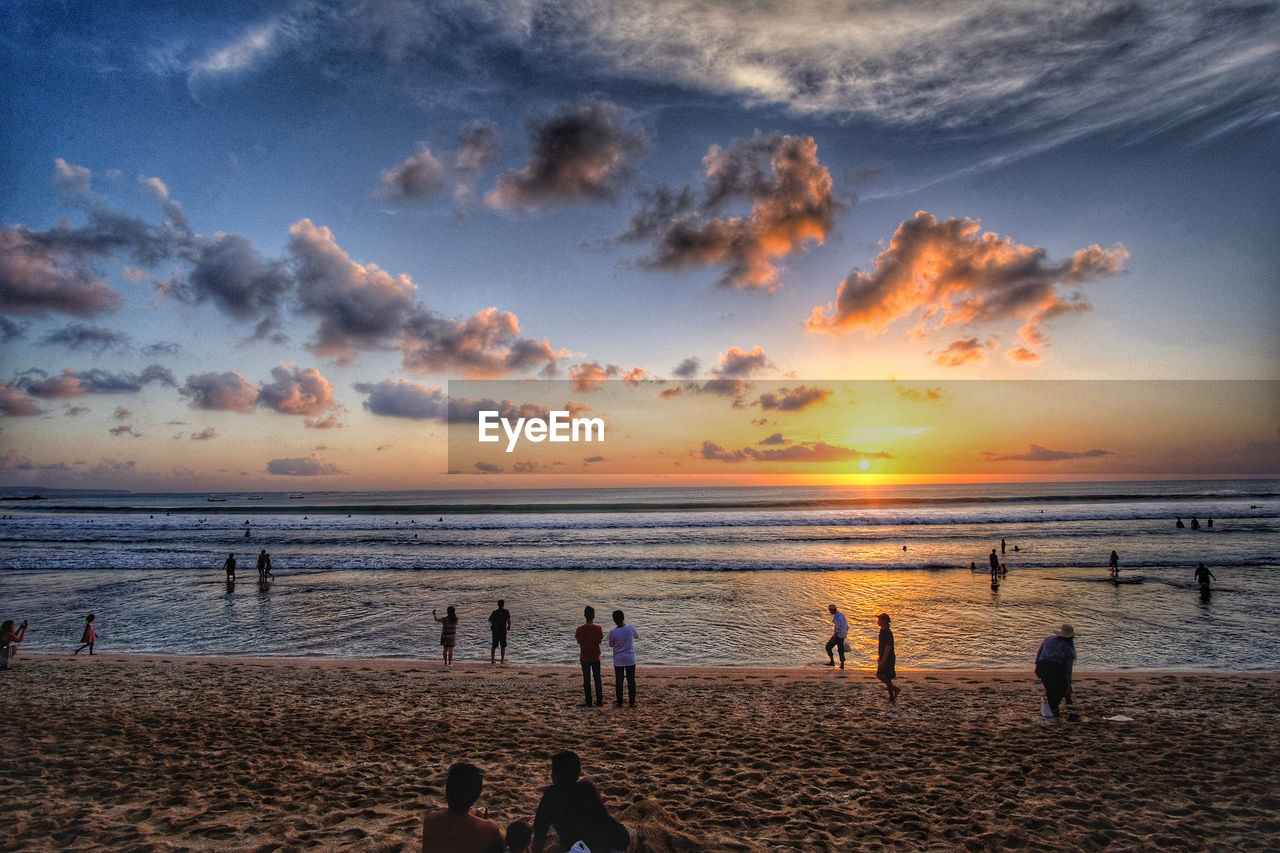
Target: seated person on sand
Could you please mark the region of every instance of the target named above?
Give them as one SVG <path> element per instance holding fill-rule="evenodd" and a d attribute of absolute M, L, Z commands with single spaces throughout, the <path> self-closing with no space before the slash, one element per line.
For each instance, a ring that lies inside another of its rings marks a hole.
<path fill-rule="evenodd" d="M 596 787 L 589 780 L 580 779 L 581 765 L 579 757 L 573 751 L 563 751 L 553 757 L 551 763 L 551 785 L 545 789 L 534 818 L 532 853 L 544 853 L 548 828 L 554 828 L 560 845 L 549 849 L 556 851 L 568 851 L 576 841 L 582 841 L 594 853 L 607 853 L 611 851 L 625 851 L 630 843 L 630 834 L 626 827 L 611 817 Z"/>
<path fill-rule="evenodd" d="M 528 823 L 522 820 L 517 820 L 508 825 L 506 832 L 506 853 L 529 853 L 530 846 L 532 841 L 532 828 Z"/>
<path fill-rule="evenodd" d="M 477 767 L 468 763 L 456 763 L 449 768 L 445 786 L 445 797 L 449 808 L 427 814 L 423 825 L 422 848 L 424 853 L 503 853 L 503 838 L 501 830 L 496 823 L 473 814 L 469 810 L 479 797 L 483 786 L 483 775 Z"/>

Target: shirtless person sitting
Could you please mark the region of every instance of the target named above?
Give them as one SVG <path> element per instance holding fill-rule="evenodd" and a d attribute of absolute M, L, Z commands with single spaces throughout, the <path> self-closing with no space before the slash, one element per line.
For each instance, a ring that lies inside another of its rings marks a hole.
<path fill-rule="evenodd" d="M 501 853 L 503 846 L 503 836 L 498 824 L 470 813 L 470 808 L 479 798 L 483 785 L 483 775 L 477 767 L 468 763 L 455 763 L 449 770 L 445 786 L 447 809 L 427 814 L 424 820 L 422 848 L 423 853 Z"/>

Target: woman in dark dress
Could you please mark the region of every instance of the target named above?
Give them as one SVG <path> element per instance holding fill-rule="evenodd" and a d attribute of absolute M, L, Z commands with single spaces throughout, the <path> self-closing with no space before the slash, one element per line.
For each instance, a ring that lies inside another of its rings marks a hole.
<path fill-rule="evenodd" d="M 440 643 L 442 647 L 443 662 L 447 666 L 452 666 L 454 649 L 456 642 L 456 636 L 458 620 L 454 606 L 448 606 L 446 615 L 443 619 L 437 616 L 437 611 L 433 608 L 432 615 L 436 622 L 442 624 Z"/>
<path fill-rule="evenodd" d="M 883 613 L 878 616 L 877 621 L 880 626 L 876 677 L 885 684 L 888 691 L 888 700 L 891 704 L 895 702 L 897 696 L 901 691 L 892 683 L 896 676 L 896 657 L 893 634 L 890 628 L 890 618 L 888 614 Z"/>

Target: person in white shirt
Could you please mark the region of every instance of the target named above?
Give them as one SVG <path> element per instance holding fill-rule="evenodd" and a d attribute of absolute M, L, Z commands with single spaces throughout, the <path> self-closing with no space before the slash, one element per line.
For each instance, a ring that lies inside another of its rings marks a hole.
<path fill-rule="evenodd" d="M 833 626 L 833 633 L 825 648 L 829 658 L 828 666 L 835 666 L 835 661 L 832 652 L 833 648 L 839 650 L 840 668 L 845 669 L 845 644 L 848 631 L 848 621 L 844 614 L 840 612 L 835 604 L 830 604 L 828 608 L 829 612 L 832 616 Z"/>
<path fill-rule="evenodd" d="M 611 616 L 617 627 L 610 631 L 608 642 L 613 651 L 613 658 L 615 677 L 616 704 L 620 707 L 623 703 L 623 682 L 625 677 L 628 689 L 629 704 L 634 707 L 636 695 L 635 674 L 636 659 L 634 647 L 634 642 L 639 636 L 634 626 L 625 624 L 624 612 L 616 609 Z"/>

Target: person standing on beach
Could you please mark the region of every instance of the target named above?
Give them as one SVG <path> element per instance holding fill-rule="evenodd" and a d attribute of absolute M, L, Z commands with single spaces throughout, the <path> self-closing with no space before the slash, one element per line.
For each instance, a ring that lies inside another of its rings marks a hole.
<path fill-rule="evenodd" d="M 495 654 L 498 648 L 501 647 L 501 662 L 505 664 L 505 655 L 507 647 L 507 634 L 511 625 L 511 613 L 506 609 L 504 600 L 498 600 L 497 607 L 488 617 L 492 635 L 491 652 L 491 665 L 495 664 Z"/>
<path fill-rule="evenodd" d="M 896 656 L 893 633 L 890 628 L 890 616 L 886 613 L 882 613 L 877 618 L 877 622 L 880 628 L 878 640 L 878 652 L 876 678 L 886 685 L 888 692 L 888 703 L 894 704 L 897 696 L 901 691 L 892 683 L 896 676 Z"/>
<path fill-rule="evenodd" d="M 840 669 L 845 669 L 846 655 L 845 647 L 848 631 L 848 622 L 846 616 L 840 612 L 835 604 L 829 604 L 828 610 L 832 617 L 833 627 L 833 632 L 825 647 L 829 660 L 828 666 L 834 666 L 835 662 L 833 654 L 833 648 L 839 651 Z"/>
<path fill-rule="evenodd" d="M 1114 549 L 1111 553 L 1109 561 L 1110 573 L 1110 577 L 1113 579 L 1117 579 L 1119 574 L 1118 562 L 1119 562 L 1117 553 Z"/>
<path fill-rule="evenodd" d="M 604 636 L 602 627 L 594 623 L 595 612 L 593 607 L 587 605 L 584 609 L 585 623 L 576 629 L 575 638 L 580 646 L 580 658 L 586 706 L 592 706 L 592 697 L 591 682 L 594 678 L 596 700 L 594 704 L 598 707 L 603 705 L 601 666 L 601 645 Z"/>
<path fill-rule="evenodd" d="M 226 577 L 228 582 L 234 582 L 236 575 L 236 562 L 234 554 L 229 554 L 224 564 L 224 568 L 226 572 Z"/>
<path fill-rule="evenodd" d="M 995 549 L 993 548 L 989 556 L 990 571 L 993 578 L 998 576 L 1000 568 L 1000 561 Z"/>
<path fill-rule="evenodd" d="M 94 655 L 94 645 L 97 639 L 94 623 L 95 614 L 91 613 L 87 616 L 81 639 L 81 645 L 77 648 L 73 654 L 77 654 L 87 647 L 90 655 Z"/>
<path fill-rule="evenodd" d="M 1074 647 L 1074 631 L 1072 625 L 1064 624 L 1057 631 L 1042 642 L 1036 657 L 1035 671 L 1045 687 L 1047 701 L 1053 717 L 1060 717 L 1059 706 L 1064 697 L 1070 704 L 1072 697 L 1072 675 L 1076 654 Z"/>
<path fill-rule="evenodd" d="M 443 619 L 437 616 L 437 612 L 434 608 L 431 613 L 436 622 L 442 624 L 440 640 L 444 665 L 452 666 L 458 621 L 455 606 L 448 606 L 446 615 Z"/>
<path fill-rule="evenodd" d="M 483 776 L 479 768 L 469 763 L 456 763 L 449 768 L 445 786 L 446 809 L 428 814 L 424 818 L 422 838 L 422 853 L 503 853 L 503 835 L 498 824 L 470 812 L 471 806 L 478 800 L 483 788 Z"/>
<path fill-rule="evenodd" d="M 0 626 L 0 670 L 7 670 L 18 651 L 17 644 L 24 640 L 28 625 L 27 619 L 23 621 L 15 632 L 13 620 L 5 620 Z"/>
<path fill-rule="evenodd" d="M 556 754 L 551 761 L 551 785 L 545 788 L 534 817 L 532 847 L 533 853 L 544 853 L 548 830 L 554 828 L 558 839 L 558 849 L 567 851 L 580 840 L 594 853 L 608 853 L 612 851 L 625 851 L 631 843 L 631 834 L 627 828 L 611 816 L 598 790 L 590 780 L 581 778 L 581 761 L 576 753 L 567 750 Z"/>
<path fill-rule="evenodd" d="M 615 679 L 616 706 L 621 707 L 623 703 L 623 684 L 624 676 L 627 683 L 630 706 L 634 707 L 636 698 L 636 684 L 635 679 L 636 657 L 633 643 L 639 636 L 634 626 L 625 624 L 625 617 L 622 610 L 616 610 L 611 614 L 616 626 L 609 634 L 609 644 L 613 652 L 613 659 Z"/>

